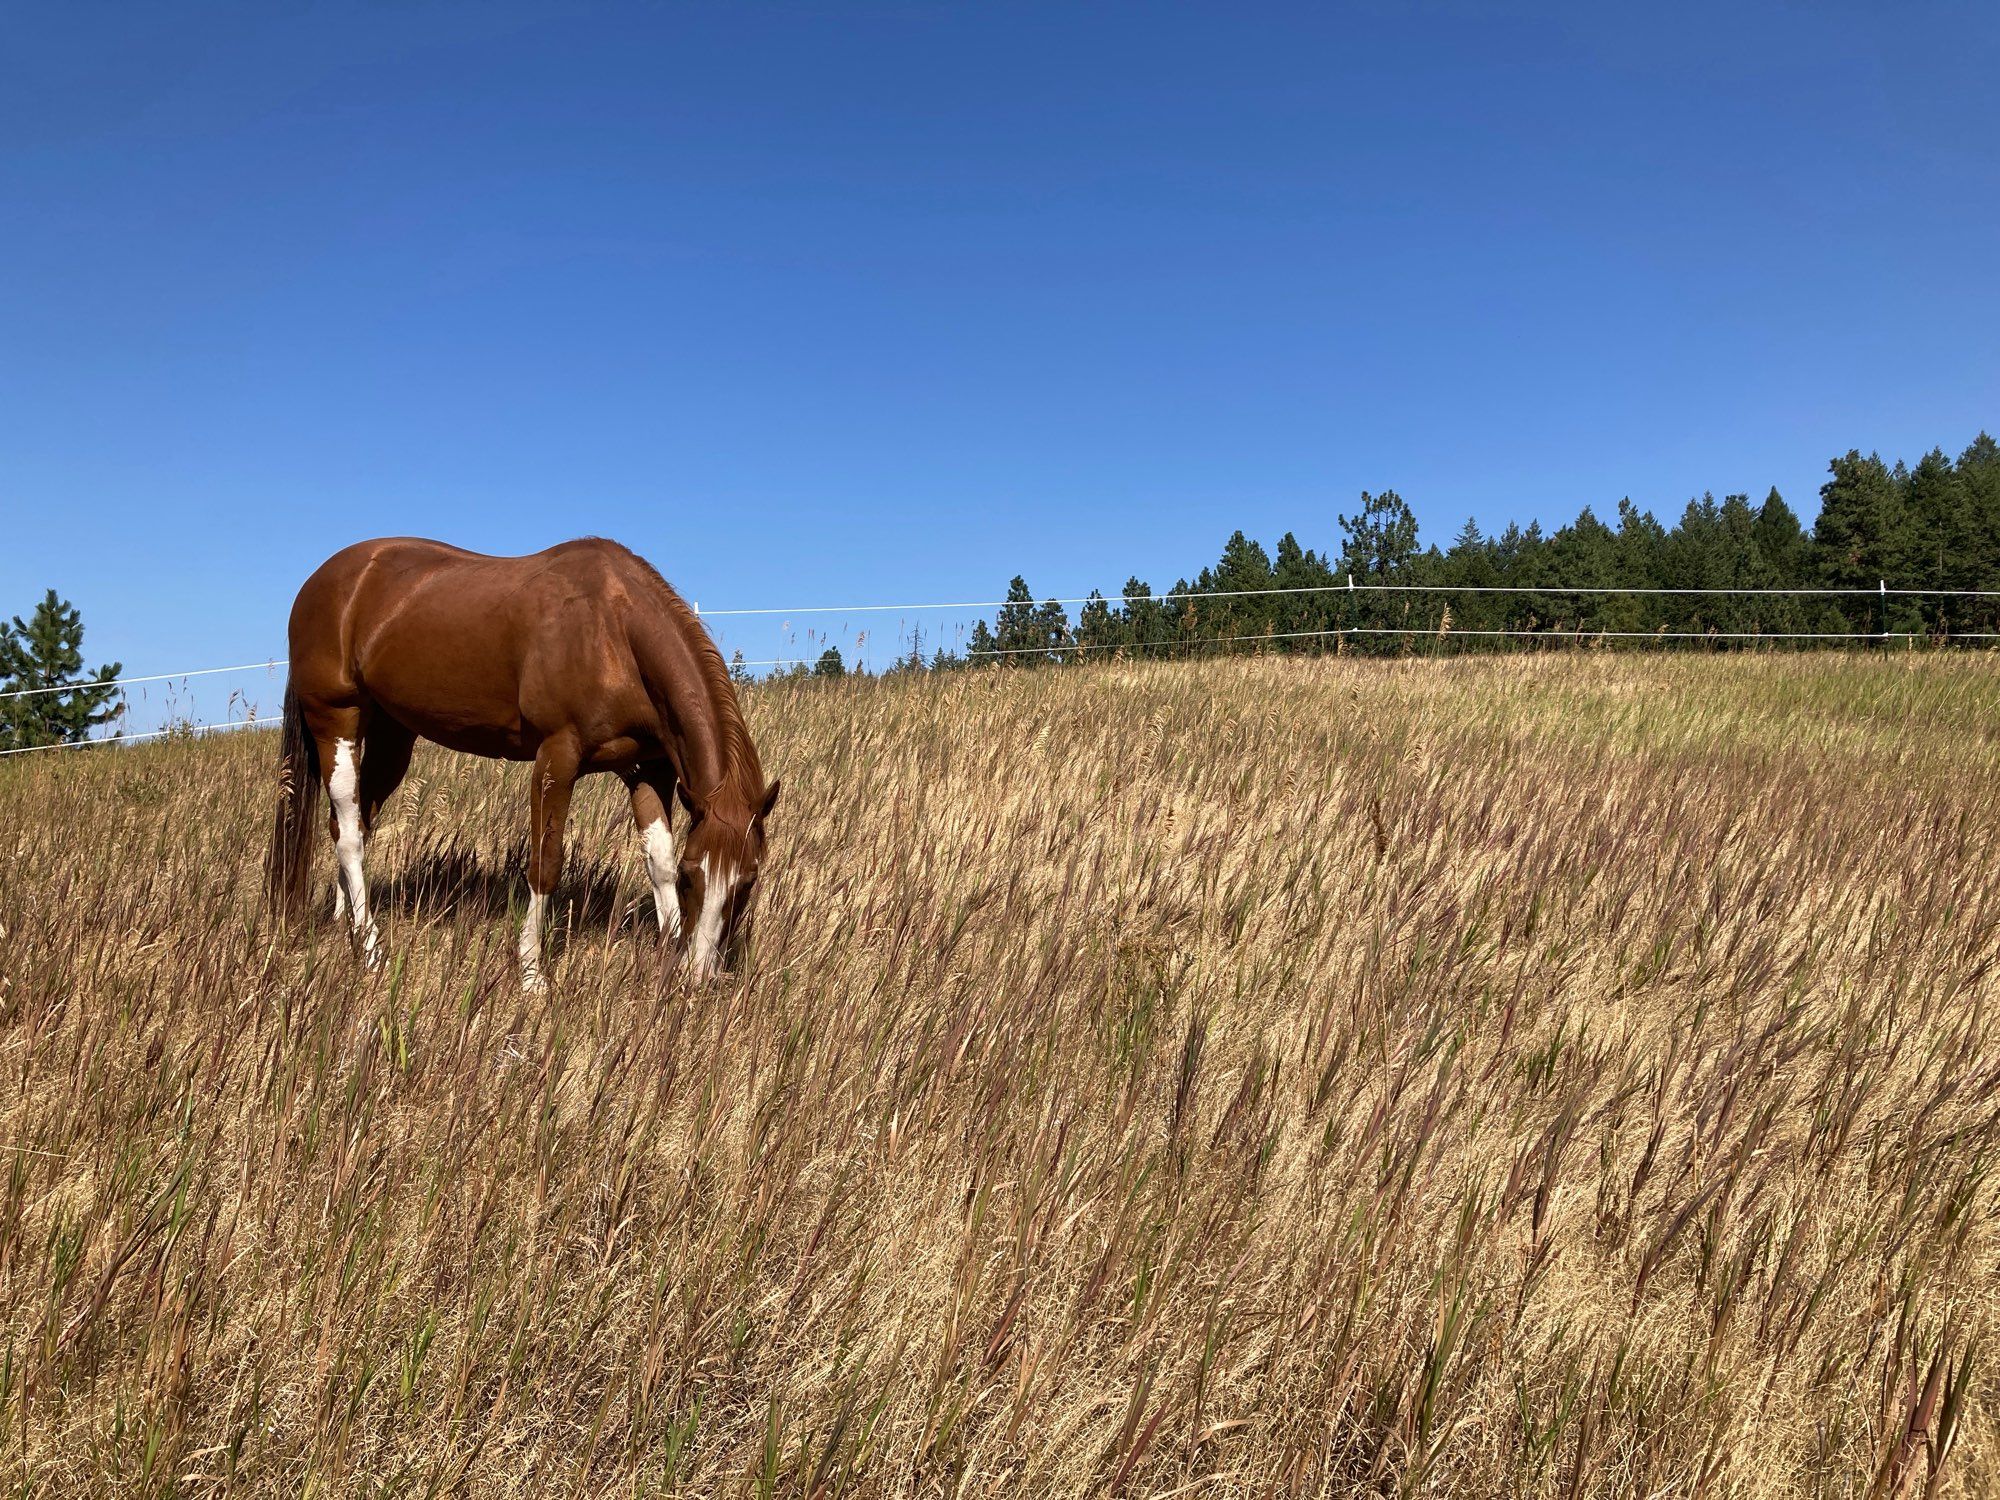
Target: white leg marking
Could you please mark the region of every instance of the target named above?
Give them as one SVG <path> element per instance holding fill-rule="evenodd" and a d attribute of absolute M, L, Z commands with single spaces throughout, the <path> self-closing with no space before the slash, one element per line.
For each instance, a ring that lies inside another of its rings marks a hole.
<path fill-rule="evenodd" d="M 539 993 L 546 988 L 540 965 L 541 938 L 545 907 L 549 897 L 531 892 L 518 941 L 518 953 L 520 962 L 522 987 L 526 992 Z"/>
<path fill-rule="evenodd" d="M 376 928 L 368 912 L 363 862 L 363 835 L 358 797 L 358 768 L 351 740 L 337 739 L 334 768 L 328 787 L 336 815 L 338 861 L 354 930 L 361 935 L 364 960 L 372 968 L 381 962 Z"/>
<path fill-rule="evenodd" d="M 713 978 L 722 966 L 723 924 L 737 876 L 736 867 L 721 868 L 711 873 L 709 856 L 705 855 L 701 863 L 703 878 L 702 906 L 697 921 L 693 947 L 696 977 L 703 979 Z"/>
<path fill-rule="evenodd" d="M 648 876 L 652 886 L 658 923 L 662 932 L 677 940 L 681 932 L 681 914 L 675 887 L 676 861 L 668 819 L 663 817 L 646 826 L 642 834 L 642 842 Z"/>
<path fill-rule="evenodd" d="M 346 913 L 346 895 L 344 881 L 340 873 L 336 872 L 333 882 L 334 901 L 333 906 L 333 917 L 337 921 L 344 917 Z"/>

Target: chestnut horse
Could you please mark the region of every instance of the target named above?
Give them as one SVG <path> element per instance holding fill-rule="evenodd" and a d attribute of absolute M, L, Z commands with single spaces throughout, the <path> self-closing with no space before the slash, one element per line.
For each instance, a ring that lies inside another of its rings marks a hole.
<path fill-rule="evenodd" d="M 305 582 L 290 613 L 290 675 L 284 700 L 280 798 L 266 872 L 273 909 L 295 916 L 307 902 L 314 809 L 323 783 L 332 803 L 330 831 L 337 855 L 334 913 L 347 912 L 370 965 L 380 960 L 363 871 L 363 846 L 380 810 L 403 778 L 418 737 L 474 756 L 533 761 L 528 905 L 518 944 L 523 987 L 542 989 L 540 950 L 546 904 L 562 870 L 564 823 L 578 776 L 614 772 L 628 786 L 661 931 L 675 939 L 690 932 L 696 975 L 714 976 L 744 937 L 778 782 L 766 784 L 723 661 L 695 614 L 650 565 L 616 542 L 582 538 L 523 558 L 490 557 L 420 538 L 360 542 L 334 555 Z M 692 820 L 676 858 L 669 811 L 677 794 Z"/>

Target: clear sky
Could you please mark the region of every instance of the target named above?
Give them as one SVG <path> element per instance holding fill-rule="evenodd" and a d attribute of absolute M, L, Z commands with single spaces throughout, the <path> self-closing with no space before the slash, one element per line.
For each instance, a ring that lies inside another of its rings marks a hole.
<path fill-rule="evenodd" d="M 1908 459 L 2000 423 L 2000 9 L 1988 4 L 781 5 L 281 4 L 8 5 L 0 64 L 0 604 L 21 611 L 52 584 L 83 608 L 91 656 L 149 672 L 280 656 L 291 594 L 321 558 L 356 538 L 408 532 L 511 553 L 587 532 L 627 541 L 706 607 L 995 597 L 1018 570 L 1042 593 L 1113 592 L 1132 571 L 1161 587 L 1213 560 L 1230 529 L 1327 548 L 1360 489 L 1398 488 L 1438 541 L 1465 519 L 1560 522 L 1628 495 L 1670 520 L 1693 494 L 1780 487 L 1809 520 L 1826 458 L 1853 445 Z M 874 629 L 879 662 L 899 622 L 804 618 L 723 628 L 753 658 L 808 648 L 804 628 Z M 180 700 L 214 714 L 233 685 L 275 702 L 260 675 Z"/>

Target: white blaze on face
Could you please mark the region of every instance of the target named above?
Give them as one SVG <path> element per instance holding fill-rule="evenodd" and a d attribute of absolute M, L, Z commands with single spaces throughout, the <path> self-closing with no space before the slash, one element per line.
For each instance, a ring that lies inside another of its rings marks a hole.
<path fill-rule="evenodd" d="M 641 838 L 648 875 L 654 893 L 658 923 L 663 932 L 677 941 L 681 932 L 681 913 L 675 886 L 676 860 L 667 819 L 661 818 L 646 827 Z"/>
<path fill-rule="evenodd" d="M 361 935 L 364 957 L 371 965 L 378 961 L 376 928 L 368 913 L 363 861 L 363 832 L 358 796 L 358 768 L 352 740 L 336 740 L 334 767 L 329 782 L 329 793 L 334 806 L 337 830 L 337 858 L 354 930 Z"/>
<path fill-rule="evenodd" d="M 703 877 L 703 893 L 702 906 L 697 918 L 693 944 L 693 955 L 697 977 L 707 979 L 718 973 L 722 964 L 723 927 L 739 874 L 738 867 L 733 864 L 712 863 L 713 856 L 704 853 L 700 866 Z"/>

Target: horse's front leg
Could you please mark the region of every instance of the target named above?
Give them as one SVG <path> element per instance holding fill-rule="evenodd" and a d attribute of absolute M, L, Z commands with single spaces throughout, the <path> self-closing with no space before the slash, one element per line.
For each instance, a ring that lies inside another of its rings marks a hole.
<path fill-rule="evenodd" d="M 671 781 L 643 775 L 629 782 L 633 814 L 640 834 L 643 855 L 654 898 L 658 927 L 668 939 L 677 941 L 681 933 L 681 913 L 676 889 L 677 863 L 671 835 Z"/>
<path fill-rule="evenodd" d="M 518 944 L 523 989 L 534 993 L 546 989 L 540 961 L 544 919 L 548 901 L 560 877 L 563 860 L 564 827 L 581 757 L 573 741 L 551 740 L 543 743 L 534 761 L 531 791 L 531 840 L 529 870 L 530 897 Z"/>

